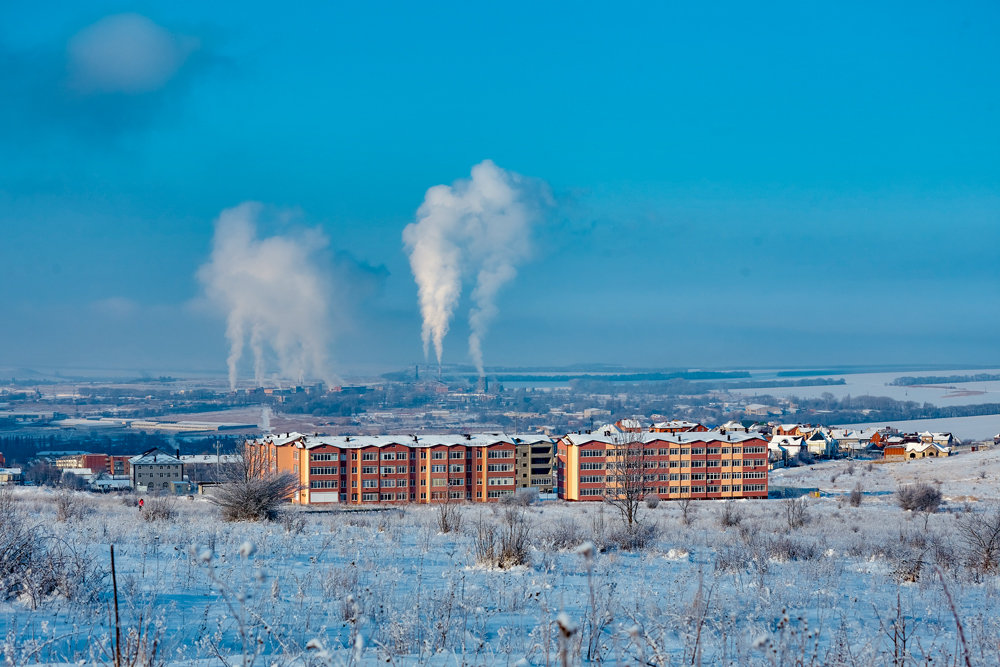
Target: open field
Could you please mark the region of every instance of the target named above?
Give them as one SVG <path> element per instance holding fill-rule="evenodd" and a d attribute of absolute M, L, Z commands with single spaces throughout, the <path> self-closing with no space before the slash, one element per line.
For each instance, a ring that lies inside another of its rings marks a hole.
<path fill-rule="evenodd" d="M 622 550 L 621 520 L 611 506 L 547 501 L 528 507 L 461 505 L 461 527 L 442 534 L 439 508 L 423 506 L 364 512 L 288 510 L 281 521 L 269 524 L 222 523 L 214 506 L 200 498 L 174 500 L 172 518 L 144 522 L 128 498 L 75 494 L 63 497 L 46 489 L 14 489 L 13 516 L 59 559 L 32 565 L 62 574 L 63 584 L 45 594 L 15 585 L 9 572 L 4 574 L 5 601 L 0 604 L 1 649 L 7 664 L 66 663 L 112 664 L 113 621 L 108 545 L 115 544 L 123 643 L 159 664 L 469 665 L 558 664 L 561 650 L 570 661 L 621 664 L 763 664 L 884 665 L 905 654 L 907 663 L 996 664 L 1000 659 L 1000 580 L 962 537 L 961 528 L 990 518 L 1000 500 L 1000 451 L 994 450 L 892 465 L 841 461 L 773 472 L 772 485 L 821 489 L 823 497 L 805 497 L 797 507 L 783 500 L 692 503 L 687 524 L 679 502 L 644 508 L 640 518 L 654 531 L 643 549 Z M 508 520 L 527 527 L 527 563 L 503 571 L 477 563 L 479 524 L 503 527 Z M 946 499 L 941 512 L 926 515 L 900 510 L 892 494 L 898 485 L 922 481 L 940 489 Z M 860 506 L 850 506 L 847 494 L 857 486 L 863 493 Z M 571 636 L 561 641 L 560 622 Z"/>

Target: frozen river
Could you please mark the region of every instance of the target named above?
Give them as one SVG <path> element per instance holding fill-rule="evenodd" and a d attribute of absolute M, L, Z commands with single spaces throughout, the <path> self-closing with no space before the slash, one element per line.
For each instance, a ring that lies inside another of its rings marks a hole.
<path fill-rule="evenodd" d="M 818 398 L 827 392 L 838 398 L 866 395 L 891 397 L 896 400 L 929 403 L 939 406 L 947 406 L 992 403 L 1000 403 L 1000 381 L 978 382 L 944 383 L 925 386 L 889 386 L 890 382 L 899 377 L 908 376 L 930 376 L 973 375 L 981 373 L 1000 374 L 1000 369 L 948 370 L 868 373 L 816 376 L 835 379 L 843 378 L 847 384 L 818 386 L 766 388 L 734 390 L 733 393 L 749 396 L 768 395 L 779 397 Z"/>

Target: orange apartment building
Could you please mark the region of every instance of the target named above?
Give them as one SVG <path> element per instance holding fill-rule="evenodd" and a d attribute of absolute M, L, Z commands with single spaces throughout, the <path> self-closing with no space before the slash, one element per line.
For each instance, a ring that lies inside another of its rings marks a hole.
<path fill-rule="evenodd" d="M 490 502 L 514 493 L 517 487 L 515 466 L 516 446 L 534 442 L 552 444 L 552 439 L 543 435 L 513 438 L 503 434 L 384 435 L 368 436 L 308 436 L 296 433 L 273 435 L 246 442 L 249 454 L 265 462 L 266 468 L 275 472 L 290 472 L 298 478 L 301 487 L 292 501 L 301 504 L 339 503 L 351 504 L 372 503 L 424 503 L 453 501 Z"/>
<path fill-rule="evenodd" d="M 565 435 L 557 441 L 557 491 L 559 498 L 572 501 L 602 500 L 613 483 L 615 452 L 627 442 L 642 442 L 642 464 L 648 493 L 657 493 L 662 500 L 686 499 L 767 498 L 768 488 L 767 442 L 759 433 L 704 431 L 669 433 L 647 432 L 624 435 L 608 431 L 595 433 L 578 433 Z"/>

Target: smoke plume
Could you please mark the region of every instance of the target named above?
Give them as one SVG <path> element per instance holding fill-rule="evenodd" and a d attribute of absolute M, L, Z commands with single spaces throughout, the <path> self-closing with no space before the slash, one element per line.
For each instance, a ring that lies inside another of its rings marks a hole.
<path fill-rule="evenodd" d="M 257 235 L 257 223 L 267 211 L 261 204 L 249 202 L 223 211 L 216 222 L 211 258 L 197 273 L 209 298 L 227 314 L 226 335 L 231 346 L 227 361 L 230 386 L 235 389 L 239 363 L 248 344 L 252 355 L 255 383 L 261 384 L 272 356 L 281 376 L 302 381 L 307 375 L 329 381 L 327 353 L 332 336 L 329 308 L 332 292 L 331 268 L 325 260 L 327 238 L 317 230 L 304 230 L 291 234 L 261 238 Z"/>
<path fill-rule="evenodd" d="M 423 324 L 421 333 L 426 357 L 432 343 L 439 366 L 442 360 L 443 342 L 462 291 L 463 281 L 471 278 L 473 285 L 469 323 L 470 327 L 469 352 L 479 372 L 483 376 L 482 340 L 492 319 L 497 315 L 496 297 L 500 289 L 517 275 L 517 267 L 530 254 L 532 229 L 550 199 L 546 185 L 498 167 L 488 159 L 472 168 L 471 179 L 456 181 L 452 186 L 440 185 L 429 188 L 417 213 L 417 221 L 404 228 L 403 237 L 417 285 Z"/>

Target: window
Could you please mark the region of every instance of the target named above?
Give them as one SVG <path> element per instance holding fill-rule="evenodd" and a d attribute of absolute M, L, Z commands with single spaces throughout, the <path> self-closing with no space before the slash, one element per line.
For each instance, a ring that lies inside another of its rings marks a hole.
<path fill-rule="evenodd" d="M 395 494 L 391 493 L 383 493 L 381 494 L 380 495 L 380 501 L 393 501 L 395 498 Z"/>
<path fill-rule="evenodd" d="M 590 484 L 599 483 L 603 484 L 605 480 L 605 476 L 602 475 L 598 476 L 581 476 L 578 481 L 582 484 Z"/>
<path fill-rule="evenodd" d="M 362 502 L 377 502 L 379 499 L 379 493 L 362 493 Z"/>
<path fill-rule="evenodd" d="M 361 469 L 361 473 L 364 475 L 372 475 L 377 474 L 378 468 L 377 466 L 363 466 Z"/>
<path fill-rule="evenodd" d="M 580 489 L 580 496 L 603 496 L 603 489 Z M 494 492 L 490 491 L 491 497 Z"/>
<path fill-rule="evenodd" d="M 390 475 L 395 474 L 395 467 L 391 466 L 382 466 L 380 471 L 381 475 Z"/>
<path fill-rule="evenodd" d="M 315 461 L 328 461 L 335 460 L 335 455 L 328 453 L 310 453 L 310 460 Z"/>
<path fill-rule="evenodd" d="M 494 459 L 495 458 L 514 458 L 514 450 L 488 450 L 488 458 Z"/>
<path fill-rule="evenodd" d="M 436 459 L 438 460 L 446 458 L 446 454 L 447 453 L 438 451 L 439 452 L 433 452 L 432 455 L 432 459 Z"/>
<path fill-rule="evenodd" d="M 488 472 L 510 472 L 514 470 L 514 464 L 488 464 L 487 467 Z"/>
<path fill-rule="evenodd" d="M 605 467 L 605 463 L 601 462 L 583 462 L 579 465 L 581 470 L 603 470 Z"/>
<path fill-rule="evenodd" d="M 592 449 L 590 450 L 580 450 L 579 454 L 581 458 L 582 457 L 606 457 L 607 451 L 603 449 L 598 450 Z"/>
<path fill-rule="evenodd" d="M 386 480 L 382 480 L 381 485 L 384 488 L 388 488 L 395 487 L 396 485 L 396 480 L 392 479 L 388 479 Z"/>
<path fill-rule="evenodd" d="M 377 453 L 373 452 L 364 452 L 361 457 L 363 461 L 373 461 L 377 460 Z"/>
<path fill-rule="evenodd" d="M 378 480 L 362 480 L 361 488 L 378 488 Z"/>
<path fill-rule="evenodd" d="M 448 482 L 449 482 L 449 486 L 464 486 L 466 481 L 462 478 L 450 478 Z"/>
<path fill-rule="evenodd" d="M 449 467 L 449 472 L 454 473 L 465 473 L 465 466 L 461 464 L 451 464 Z"/>
<path fill-rule="evenodd" d="M 443 473 L 447 471 L 447 465 L 443 464 L 436 464 L 431 466 L 431 473 Z"/>
<path fill-rule="evenodd" d="M 450 459 L 466 459 L 466 452 L 459 450 L 454 450 L 450 452 Z"/>
<path fill-rule="evenodd" d="M 324 467 L 310 467 L 310 475 L 334 475 L 338 474 L 338 467 Z"/>
<path fill-rule="evenodd" d="M 491 478 L 487 481 L 489 486 L 505 486 L 514 484 L 514 479 L 510 477 L 503 477 L 499 478 Z"/>
<path fill-rule="evenodd" d="M 489 498 L 499 498 L 507 495 L 511 495 L 515 492 L 512 490 L 491 490 L 487 492 Z"/>
<path fill-rule="evenodd" d="M 438 478 L 431 480 L 431 486 L 435 487 L 446 486 L 447 484 L 447 480 L 442 478 Z"/>

